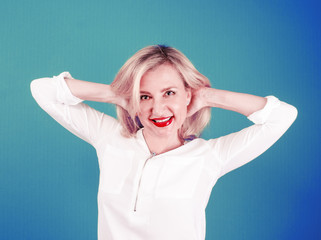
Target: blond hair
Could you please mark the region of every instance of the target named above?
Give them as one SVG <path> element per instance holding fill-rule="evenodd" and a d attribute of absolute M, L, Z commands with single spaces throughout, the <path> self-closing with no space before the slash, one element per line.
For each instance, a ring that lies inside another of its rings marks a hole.
<path fill-rule="evenodd" d="M 146 72 L 155 68 L 165 63 L 169 64 L 175 68 L 180 75 L 184 83 L 185 87 L 191 89 L 192 91 L 204 87 L 210 87 L 210 83 L 208 79 L 198 71 L 184 54 L 172 47 L 161 45 L 156 45 L 152 46 L 148 46 L 140 50 L 131 57 L 126 62 L 119 71 L 111 85 L 112 89 L 116 94 L 124 97 L 128 102 L 128 111 L 117 105 L 117 113 L 118 119 L 123 128 L 123 135 L 127 137 L 134 136 L 139 129 L 143 127 L 140 122 L 137 116 L 137 112 L 139 111 L 140 95 L 140 82 L 143 76 Z M 192 116 L 186 118 L 179 132 L 180 137 L 183 139 L 188 139 L 198 137 L 202 131 L 210 121 L 211 113 L 209 107 L 206 107 L 193 114 Z"/>

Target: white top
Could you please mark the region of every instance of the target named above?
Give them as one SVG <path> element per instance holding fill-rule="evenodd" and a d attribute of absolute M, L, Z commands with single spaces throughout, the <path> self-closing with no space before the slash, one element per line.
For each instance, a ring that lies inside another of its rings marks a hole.
<path fill-rule="evenodd" d="M 64 127 L 93 146 L 96 150 L 99 161 L 100 175 L 98 195 L 98 240 L 200 240 L 205 239 L 205 210 L 212 189 L 218 179 L 226 173 L 247 163 L 261 154 L 280 138 L 293 122 L 298 114 L 296 108 L 271 96 L 267 97 L 268 101 L 264 108 L 247 117 L 255 124 L 240 131 L 216 139 L 206 140 L 199 138 L 193 140 L 180 147 L 162 154 L 152 156 L 143 137 L 142 129 L 137 132 L 136 137 L 126 138 L 120 134 L 121 126 L 117 120 L 86 105 L 78 98 L 72 95 L 64 79 L 70 73 L 64 72 L 57 77 L 32 80 L 31 87 L 32 95 L 40 106 L 51 116 Z"/>

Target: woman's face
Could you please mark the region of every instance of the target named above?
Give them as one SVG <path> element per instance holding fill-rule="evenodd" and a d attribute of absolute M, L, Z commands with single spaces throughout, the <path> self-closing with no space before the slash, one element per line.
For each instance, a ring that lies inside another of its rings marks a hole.
<path fill-rule="evenodd" d="M 144 134 L 154 137 L 178 137 L 178 130 L 180 129 L 186 118 L 187 110 L 187 106 L 191 99 L 191 92 L 185 89 L 183 81 L 175 68 L 168 64 L 164 64 L 154 69 L 149 71 L 144 74 L 141 80 L 140 87 L 140 112 L 137 114 L 144 127 Z"/>

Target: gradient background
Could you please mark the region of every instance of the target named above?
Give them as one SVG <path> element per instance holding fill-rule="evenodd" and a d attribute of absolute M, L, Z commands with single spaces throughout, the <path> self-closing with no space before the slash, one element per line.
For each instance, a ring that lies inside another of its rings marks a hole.
<path fill-rule="evenodd" d="M 1 0 L 0 19 L 1 122 L 0 213 L 0 239 L 87 239 L 97 239 L 97 196 L 99 168 L 94 148 L 65 130 L 38 107 L 31 95 L 29 86 L 32 79 L 56 75 L 63 71 L 70 71 L 74 78 L 103 83 L 110 83 L 123 63 L 140 48 L 153 44 L 168 44 L 182 51 L 204 75 L 211 80 L 213 87 L 265 96 L 272 94 L 298 108 L 299 114 L 297 120 L 283 137 L 265 153 L 249 164 L 228 174 L 219 180 L 213 191 L 207 209 L 207 239 L 261 239 L 321 239 L 320 138 L 320 102 L 321 44 L 320 23 L 321 4 L 316 1 L 275 1 L 234 0 L 224 1 L 147 1 L 79 1 Z M 202 136 L 207 139 L 220 136 L 240 129 L 251 124 L 246 118 L 238 114 L 220 109 L 213 109 L 213 120 Z M 115 109 L 112 105 L 89 102 L 90 105 L 115 117 Z"/>

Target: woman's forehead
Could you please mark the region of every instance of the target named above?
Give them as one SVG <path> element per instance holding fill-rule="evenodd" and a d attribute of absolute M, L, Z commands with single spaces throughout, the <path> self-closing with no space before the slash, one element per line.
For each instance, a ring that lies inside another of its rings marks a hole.
<path fill-rule="evenodd" d="M 162 89 L 172 87 L 181 88 L 179 87 L 184 87 L 184 84 L 179 73 L 178 72 L 174 67 L 169 64 L 164 64 L 154 69 L 147 71 L 143 76 L 140 83 L 140 87 L 141 91 L 143 91 L 150 88 L 157 89 Z"/>

